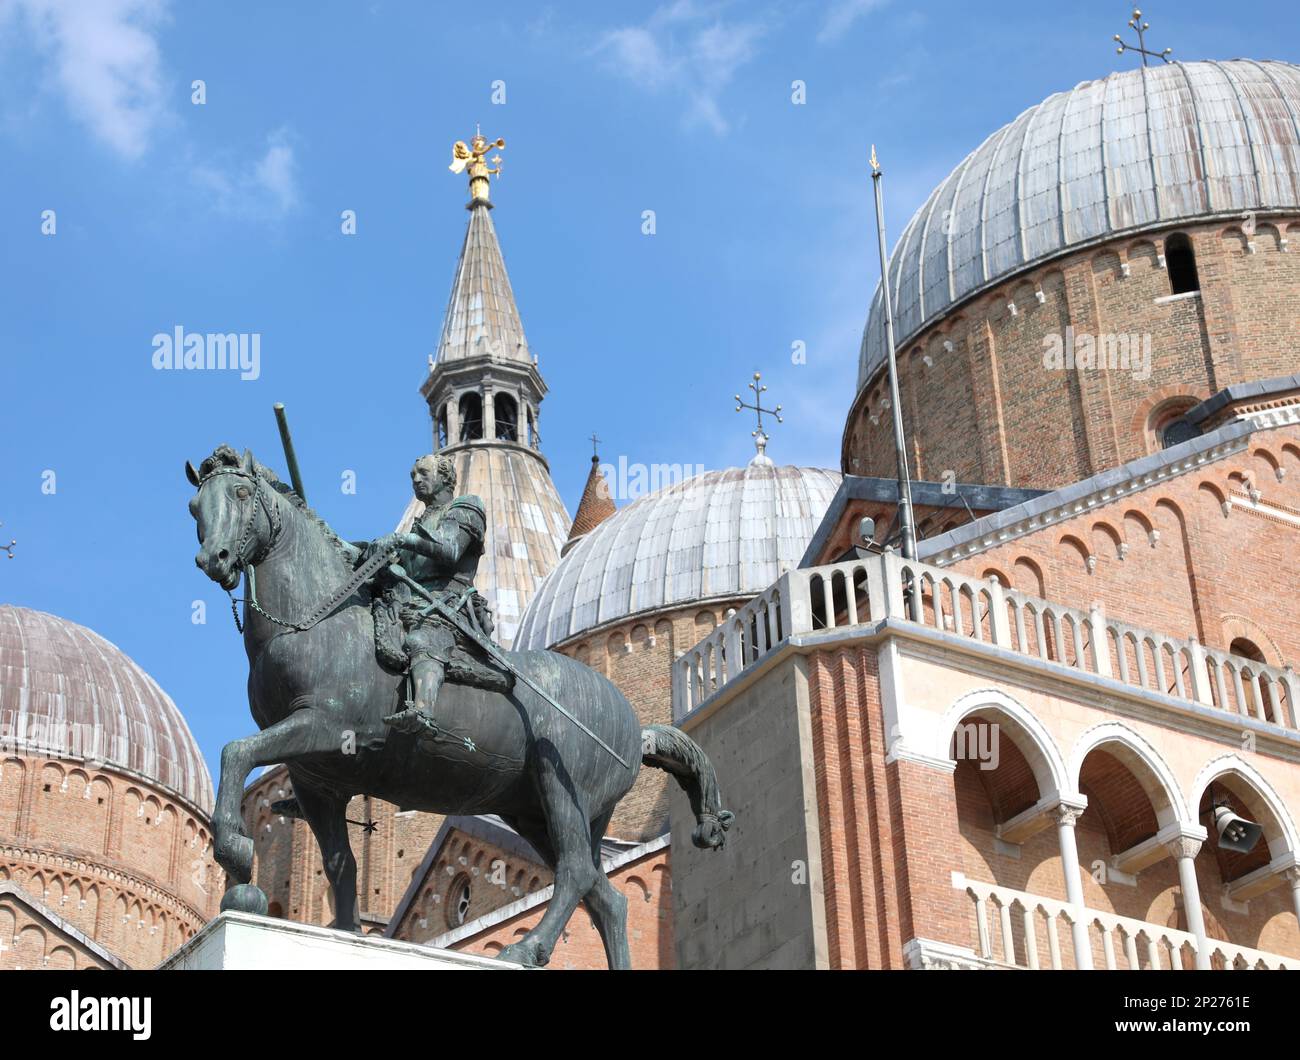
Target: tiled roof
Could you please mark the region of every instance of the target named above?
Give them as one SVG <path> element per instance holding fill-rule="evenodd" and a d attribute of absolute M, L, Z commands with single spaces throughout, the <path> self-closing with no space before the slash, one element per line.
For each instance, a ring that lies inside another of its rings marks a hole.
<path fill-rule="evenodd" d="M 606 519 L 614 514 L 617 510 L 610 493 L 609 485 L 600 470 L 599 456 L 593 456 L 591 467 L 577 511 L 574 517 L 569 537 L 571 541 L 589 532 Z"/>
<path fill-rule="evenodd" d="M 0 605 L 0 747 L 81 760 L 95 760 L 131 771 L 182 797 L 205 812 L 212 812 L 213 790 L 208 770 L 180 710 L 151 677 L 118 648 L 88 628 L 46 613 L 8 605 Z"/>
<path fill-rule="evenodd" d="M 1235 60 L 1161 64 L 1116 73 L 1049 97 L 988 138 L 940 184 L 902 232 L 887 265 L 899 347 L 965 297 L 1066 250 L 1120 234 L 1198 218 L 1300 207 L 1300 67 L 1284 62 Z M 884 360 L 884 317 L 878 284 L 861 349 L 858 382 L 865 383 Z"/>
<path fill-rule="evenodd" d="M 797 564 L 837 490 L 841 475 L 827 470 L 765 464 L 756 460 L 744 467 L 702 473 L 638 499 L 598 525 L 564 556 L 530 603 L 521 620 L 515 646 L 521 649 L 547 648 L 594 627 L 629 616 L 713 598 L 746 598 L 759 592 Z"/>
<path fill-rule="evenodd" d="M 532 361 L 488 206 L 481 203 L 473 206 L 448 302 L 436 360 L 441 363 L 487 353 L 528 363 Z"/>

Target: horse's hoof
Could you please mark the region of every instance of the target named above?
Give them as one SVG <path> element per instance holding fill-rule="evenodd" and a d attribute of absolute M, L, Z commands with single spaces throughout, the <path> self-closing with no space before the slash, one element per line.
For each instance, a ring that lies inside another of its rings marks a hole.
<path fill-rule="evenodd" d="M 546 956 L 542 952 L 540 944 L 523 940 L 506 946 L 497 956 L 501 960 L 527 967 L 535 968 L 544 966 L 547 962 Z"/>
<path fill-rule="evenodd" d="M 268 911 L 268 900 L 266 894 L 254 884 L 239 884 L 227 890 L 220 904 L 221 911 L 231 911 L 249 913 L 265 916 Z"/>

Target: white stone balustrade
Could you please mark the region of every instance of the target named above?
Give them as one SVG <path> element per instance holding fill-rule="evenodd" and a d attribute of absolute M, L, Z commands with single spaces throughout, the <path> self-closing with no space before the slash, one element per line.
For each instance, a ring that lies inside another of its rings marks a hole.
<path fill-rule="evenodd" d="M 979 579 L 891 554 L 789 572 L 676 660 L 673 673 L 673 717 L 680 719 L 765 657 L 773 648 L 789 638 L 892 619 L 904 621 L 1164 695 L 1296 730 L 1299 687 L 1294 672 L 1202 646 L 1195 638 L 1179 639 L 1108 618 L 1100 610 L 1082 611 L 1001 586 L 995 579 Z"/>
<path fill-rule="evenodd" d="M 955 872 L 952 883 L 970 898 L 975 919 L 973 940 L 977 957 L 1002 966 L 1029 969 L 1058 969 L 1090 966 L 1108 970 L 1177 970 L 1193 968 L 1197 944 L 1195 936 L 1188 932 L 1088 908 L 1079 910 L 1068 902 L 969 879 Z M 1300 968 L 1299 960 L 1209 938 L 1209 967 L 1225 970 L 1286 969 Z M 1088 953 L 1085 959 L 1077 953 L 1072 928 L 1077 917 L 1082 920 Z"/>

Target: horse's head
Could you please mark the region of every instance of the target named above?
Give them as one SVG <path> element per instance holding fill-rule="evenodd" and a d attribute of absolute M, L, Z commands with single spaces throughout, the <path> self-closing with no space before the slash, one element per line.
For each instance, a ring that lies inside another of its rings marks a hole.
<path fill-rule="evenodd" d="M 266 482 L 249 449 L 241 456 L 231 447 L 222 444 L 196 469 L 186 461 L 186 476 L 199 492 L 189 501 L 189 508 L 196 521 L 200 547 L 194 561 L 201 571 L 228 591 L 235 588 L 244 569 L 260 560 L 270 548 L 279 531 L 276 491 Z"/>

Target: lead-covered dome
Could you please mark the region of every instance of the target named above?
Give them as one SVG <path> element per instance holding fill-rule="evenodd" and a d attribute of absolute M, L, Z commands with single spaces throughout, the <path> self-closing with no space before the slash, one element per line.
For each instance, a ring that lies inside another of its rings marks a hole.
<path fill-rule="evenodd" d="M 98 762 L 134 773 L 209 813 L 214 802 L 209 772 L 185 721 L 174 703 L 150 676 L 118 648 L 88 628 L 47 613 L 0 604 L 0 750 L 30 751 L 50 756 Z"/>
<path fill-rule="evenodd" d="M 757 460 L 744 467 L 702 473 L 636 500 L 599 524 L 563 557 L 524 611 L 514 645 L 517 650 L 546 648 L 598 626 L 635 615 L 709 600 L 752 596 L 764 590 L 785 571 L 797 565 L 838 488 L 841 475 L 824 469 L 774 465 Z"/>
<path fill-rule="evenodd" d="M 887 265 L 899 346 L 966 296 L 1054 255 L 1119 234 L 1199 218 L 1300 207 L 1300 67 L 1277 61 L 1232 60 L 1179 63 L 1133 68 L 1049 97 L 988 138 L 939 185 L 901 234 Z M 880 285 L 876 288 L 859 362 L 859 385 L 865 384 L 885 357 Z"/>

